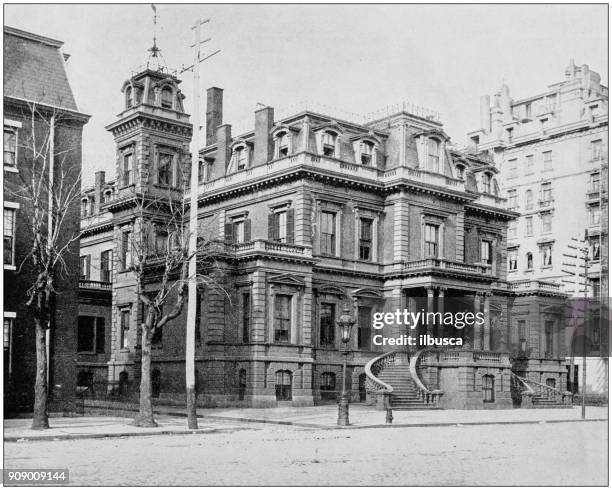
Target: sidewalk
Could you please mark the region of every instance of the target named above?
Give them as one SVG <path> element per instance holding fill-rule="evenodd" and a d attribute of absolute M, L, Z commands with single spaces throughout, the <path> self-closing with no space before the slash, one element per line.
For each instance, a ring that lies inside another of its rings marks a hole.
<path fill-rule="evenodd" d="M 287 425 L 306 429 L 345 430 L 369 428 L 417 427 L 471 425 L 582 422 L 580 406 L 566 409 L 459 410 L 393 411 L 393 424 L 385 424 L 385 413 L 368 406 L 356 404 L 350 407 L 350 427 L 340 427 L 336 425 L 337 405 L 310 407 L 287 407 L 264 409 L 239 409 L 233 408 L 211 409 L 198 409 L 199 429 L 195 431 L 187 429 L 183 410 L 177 407 L 156 407 L 158 428 L 140 428 L 129 425 L 131 418 L 110 416 L 60 417 L 50 419 L 51 429 L 44 431 L 34 431 L 30 429 L 31 420 L 25 419 L 4 420 L 4 441 L 9 442 L 116 437 L 167 435 L 228 432 L 239 430 L 261 429 L 261 423 Z M 586 407 L 586 421 L 608 421 L 607 407 Z"/>

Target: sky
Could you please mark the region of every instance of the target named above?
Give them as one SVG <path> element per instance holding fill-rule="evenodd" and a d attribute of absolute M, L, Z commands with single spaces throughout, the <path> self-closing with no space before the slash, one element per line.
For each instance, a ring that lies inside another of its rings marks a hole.
<path fill-rule="evenodd" d="M 495 94 L 505 81 L 515 99 L 545 91 L 548 85 L 561 81 L 570 58 L 600 73 L 604 84 L 608 85 L 608 5 L 507 5 L 425 5 L 311 4 L 307 5 L 267 4 L 157 4 L 157 41 L 167 65 L 172 70 L 193 64 L 193 22 L 199 18 L 210 18 L 202 37 L 213 39 L 202 46 L 204 54 L 220 49 L 220 53 L 201 64 L 201 90 L 214 86 L 224 88 L 224 121 L 243 131 L 251 127 L 257 102 L 271 106 L 283 115 L 304 100 L 341 115 L 344 111 L 363 114 L 405 101 L 437 111 L 453 143 L 465 144 L 467 132 L 479 127 L 479 99 L 482 94 Z M 83 133 L 83 185 L 92 185 L 95 170 L 106 170 L 108 179 L 115 177 L 115 148 L 112 136 L 105 129 L 122 109 L 121 86 L 131 73 L 146 62 L 153 35 L 153 8 L 148 4 L 54 4 L 4 5 L 4 24 L 64 41 L 63 51 L 71 55 L 66 66 L 79 109 L 92 116 Z M 193 88 L 191 71 L 180 74 L 186 112 L 192 113 Z"/>

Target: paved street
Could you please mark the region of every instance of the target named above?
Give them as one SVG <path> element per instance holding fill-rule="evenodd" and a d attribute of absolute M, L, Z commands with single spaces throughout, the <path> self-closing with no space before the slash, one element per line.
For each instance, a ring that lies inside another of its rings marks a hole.
<path fill-rule="evenodd" d="M 607 485 L 607 424 L 603 421 L 570 423 L 439 427 L 375 428 L 328 430 L 268 424 L 246 424 L 218 432 L 176 436 L 160 435 L 109 439 L 5 443 L 5 468 L 70 468 L 71 484 L 80 485 L 415 485 Z"/>

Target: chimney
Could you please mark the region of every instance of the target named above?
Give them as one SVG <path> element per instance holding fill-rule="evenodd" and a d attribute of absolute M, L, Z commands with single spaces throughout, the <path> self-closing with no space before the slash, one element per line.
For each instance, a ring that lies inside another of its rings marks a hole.
<path fill-rule="evenodd" d="M 99 212 L 102 199 L 102 190 L 105 184 L 105 171 L 96 171 L 94 179 L 94 187 L 95 207 L 96 213 Z"/>
<path fill-rule="evenodd" d="M 223 118 L 223 89 L 215 87 L 211 87 L 207 91 L 206 122 L 206 146 L 213 144 L 217 141 L 217 128 L 222 124 Z"/>
<path fill-rule="evenodd" d="M 253 165 L 255 166 L 264 164 L 271 160 L 273 155 L 273 147 L 270 132 L 274 123 L 274 109 L 271 107 L 264 107 L 255 111 L 254 144 L 254 152 Z"/>
<path fill-rule="evenodd" d="M 490 132 L 491 126 L 490 101 L 490 95 L 483 95 L 480 99 L 480 124 L 482 129 L 484 129 L 486 135 Z"/>
<path fill-rule="evenodd" d="M 216 133 L 216 138 L 217 146 L 215 162 L 215 174 L 212 178 L 216 178 L 225 175 L 226 168 L 230 158 L 231 134 L 231 125 L 227 124 L 223 124 L 218 127 Z"/>

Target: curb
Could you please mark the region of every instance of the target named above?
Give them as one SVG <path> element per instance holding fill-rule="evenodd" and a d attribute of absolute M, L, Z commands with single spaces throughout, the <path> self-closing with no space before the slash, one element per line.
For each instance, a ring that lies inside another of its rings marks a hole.
<path fill-rule="evenodd" d="M 305 424 L 287 421 L 275 421 L 260 419 L 239 419 L 231 417 L 211 416 L 207 418 L 214 418 L 239 422 L 265 423 L 269 424 L 293 426 L 326 430 L 340 430 L 386 428 L 408 428 L 431 427 L 453 427 L 495 425 L 515 425 L 588 422 L 608 422 L 608 419 L 603 418 L 568 420 L 501 421 L 497 422 L 454 422 L 432 423 L 400 424 L 385 424 L 356 426 L 352 425 L 346 426 L 326 426 L 315 424 Z M 194 430 L 185 429 L 181 430 L 167 430 L 148 432 L 105 433 L 97 434 L 57 435 L 22 437 L 4 437 L 4 442 L 25 442 L 71 440 L 112 438 L 133 437 L 147 437 L 159 435 L 192 435 L 228 432 L 228 429 L 200 429 Z"/>

